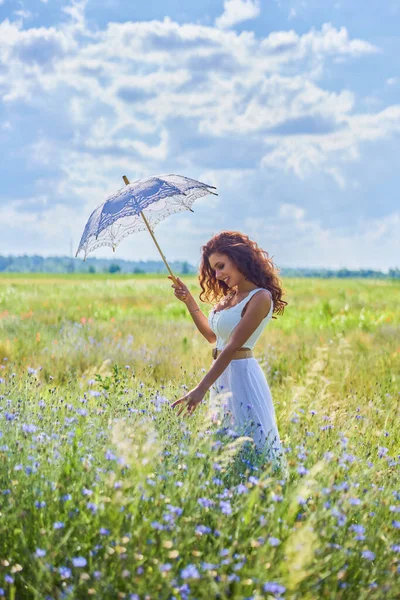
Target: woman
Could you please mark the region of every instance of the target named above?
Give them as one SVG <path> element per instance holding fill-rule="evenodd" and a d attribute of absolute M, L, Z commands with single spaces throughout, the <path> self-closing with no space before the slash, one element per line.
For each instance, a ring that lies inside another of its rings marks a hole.
<path fill-rule="evenodd" d="M 209 371 L 198 385 L 184 396 L 173 403 L 172 407 L 180 406 L 179 414 L 186 410 L 186 414 L 192 414 L 209 389 L 211 402 L 218 400 L 225 403 L 224 425 L 229 427 L 239 434 L 252 437 L 258 450 L 265 451 L 275 458 L 282 453 L 271 394 L 264 373 L 251 351 L 267 323 L 273 318 L 273 313 L 282 314 L 287 303 L 282 299 L 283 293 L 276 269 L 268 254 L 246 236 L 238 232 L 224 231 L 216 235 L 203 247 L 199 278 L 201 289 L 200 300 L 215 303 L 208 318 L 204 315 L 186 286 L 177 278 L 178 284 L 172 284 L 176 297 L 185 303 L 200 333 L 212 344 L 216 344 L 212 354 L 214 361 Z"/>

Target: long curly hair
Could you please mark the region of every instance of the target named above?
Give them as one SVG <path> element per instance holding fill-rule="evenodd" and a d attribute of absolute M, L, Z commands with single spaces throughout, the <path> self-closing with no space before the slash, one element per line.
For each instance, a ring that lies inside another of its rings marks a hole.
<path fill-rule="evenodd" d="M 201 301 L 211 303 L 216 303 L 222 298 L 232 293 L 228 286 L 225 282 L 216 279 L 214 272 L 208 258 L 214 253 L 226 254 L 235 265 L 239 272 L 258 287 L 269 290 L 273 300 L 273 313 L 282 315 L 287 302 L 282 299 L 284 292 L 278 275 L 279 271 L 266 251 L 261 248 L 247 236 L 239 232 L 233 231 L 222 231 L 211 238 L 201 249 L 202 253 L 199 276 L 199 280 L 202 291 L 199 296 Z"/>

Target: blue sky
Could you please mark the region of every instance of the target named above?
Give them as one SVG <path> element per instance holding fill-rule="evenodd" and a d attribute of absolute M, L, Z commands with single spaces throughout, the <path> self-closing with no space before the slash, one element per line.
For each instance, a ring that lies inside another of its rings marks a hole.
<path fill-rule="evenodd" d="M 245 231 L 272 255 L 279 266 L 378 268 L 400 267 L 400 60 L 400 0 L 354 2 L 305 0 L 224 0 L 123 2 L 119 0 L 0 0 L 0 217 L 1 221 L 0 254 L 65 255 L 77 247 L 84 225 L 93 209 L 121 186 L 123 173 L 133 180 L 157 173 L 179 173 L 217 186 L 220 196 L 198 199 L 192 212 L 176 214 L 155 229 L 166 257 L 198 263 L 201 245 L 222 228 Z M 139 260 L 158 258 L 157 250 L 145 232 L 122 241 L 115 256 Z M 112 251 L 98 249 L 96 256 L 112 256 Z"/>

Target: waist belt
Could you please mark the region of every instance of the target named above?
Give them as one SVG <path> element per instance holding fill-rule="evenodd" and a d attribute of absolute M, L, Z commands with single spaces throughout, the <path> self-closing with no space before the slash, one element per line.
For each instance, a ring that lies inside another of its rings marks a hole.
<path fill-rule="evenodd" d="M 254 357 L 252 349 L 242 348 L 237 350 L 233 353 L 232 360 L 250 358 Z M 218 357 L 222 350 L 217 350 L 217 348 L 213 348 L 212 352 L 212 356 L 214 360 Z"/>

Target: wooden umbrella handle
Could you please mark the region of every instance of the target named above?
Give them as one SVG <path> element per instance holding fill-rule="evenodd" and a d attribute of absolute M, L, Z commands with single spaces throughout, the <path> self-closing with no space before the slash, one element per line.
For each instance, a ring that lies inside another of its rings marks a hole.
<path fill-rule="evenodd" d="M 143 219 L 150 234 L 168 270 L 173 280 L 176 285 L 180 285 L 179 284 L 176 278 L 170 268 L 167 262 L 165 257 L 162 252 L 160 247 L 147 220 L 143 212 L 143 211 L 139 213 Z M 125 184 L 129 186 L 130 183 L 127 177 L 124 174 L 123 179 Z"/>

